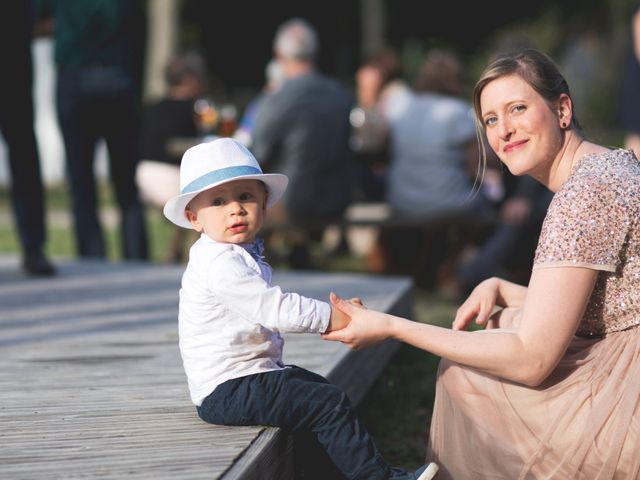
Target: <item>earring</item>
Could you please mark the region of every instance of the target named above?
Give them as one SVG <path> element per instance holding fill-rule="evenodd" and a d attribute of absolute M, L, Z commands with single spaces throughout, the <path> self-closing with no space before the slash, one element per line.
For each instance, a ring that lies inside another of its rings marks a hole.
<path fill-rule="evenodd" d="M 567 126 L 566 122 L 562 122 L 561 126 L 562 128 L 566 128 Z"/>

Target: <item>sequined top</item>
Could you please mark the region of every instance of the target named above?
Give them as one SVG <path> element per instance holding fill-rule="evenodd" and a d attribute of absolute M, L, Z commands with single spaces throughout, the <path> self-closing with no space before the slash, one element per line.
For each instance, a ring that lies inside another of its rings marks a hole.
<path fill-rule="evenodd" d="M 640 163 L 631 150 L 614 150 L 604 153 L 584 156 L 574 167 L 571 175 L 555 195 L 549 207 L 542 229 L 534 261 L 534 268 L 569 266 L 577 266 L 595 269 L 600 271 L 584 316 L 575 335 L 586 337 L 602 336 L 608 333 L 624 330 L 640 324 Z"/>

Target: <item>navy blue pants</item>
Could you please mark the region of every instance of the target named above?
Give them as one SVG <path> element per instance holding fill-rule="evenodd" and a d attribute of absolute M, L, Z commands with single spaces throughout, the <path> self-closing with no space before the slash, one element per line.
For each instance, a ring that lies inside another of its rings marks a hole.
<path fill-rule="evenodd" d="M 70 67 L 59 69 L 57 80 L 57 112 L 65 146 L 67 171 L 70 187 L 76 245 L 80 257 L 106 258 L 106 245 L 98 214 L 98 199 L 94 168 L 94 155 L 99 139 L 105 139 L 109 157 L 109 172 L 120 213 L 122 255 L 124 259 L 146 260 L 148 256 L 146 230 L 143 207 L 139 199 L 135 176 L 139 155 L 139 113 L 134 81 L 126 71 L 119 67 L 94 66 L 90 67 Z"/>
<path fill-rule="evenodd" d="M 388 479 L 415 479 L 413 473 L 391 467 L 385 463 L 368 432 L 359 422 L 347 396 L 341 388 L 330 383 L 321 376 L 301 368 L 293 366 L 286 369 L 262 373 L 230 380 L 217 387 L 197 409 L 199 416 L 206 422 L 223 425 L 255 425 L 278 426 L 293 434 L 311 432 L 334 464 L 347 479 L 377 480 Z"/>
<path fill-rule="evenodd" d="M 0 56 L 3 60 L 5 74 L 0 76 L 0 131 L 7 145 L 11 180 L 11 194 L 13 211 L 22 249 L 24 255 L 38 255 L 42 253 L 46 233 L 44 199 L 38 148 L 34 131 L 34 116 L 32 90 L 33 80 L 33 68 L 31 52 L 33 12 L 31 2 L 17 2 L 10 7 L 4 7 L 0 16 Z"/>

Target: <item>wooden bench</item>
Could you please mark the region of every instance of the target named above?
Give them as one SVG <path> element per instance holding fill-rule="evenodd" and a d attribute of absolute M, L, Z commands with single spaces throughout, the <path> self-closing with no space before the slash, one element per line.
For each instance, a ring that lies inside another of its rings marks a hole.
<path fill-rule="evenodd" d="M 387 203 L 356 203 L 348 207 L 343 216 L 310 221 L 303 224 L 296 224 L 291 222 L 273 221 L 268 218 L 261 232 L 263 235 L 276 234 L 284 235 L 284 244 L 289 243 L 289 251 L 281 256 L 281 261 L 294 268 L 300 268 L 313 263 L 308 260 L 309 255 L 310 237 L 320 238 L 327 229 L 333 229 L 334 237 L 340 241 L 344 241 L 351 253 L 357 256 L 366 258 L 366 267 L 369 272 L 380 274 L 398 274 L 407 275 L 417 279 L 431 266 L 427 266 L 427 258 L 433 255 L 431 251 L 434 238 L 441 245 L 447 245 L 448 253 L 442 260 L 446 265 L 442 270 L 447 270 L 461 252 L 469 245 L 474 245 L 489 229 L 498 225 L 498 219 L 491 215 L 470 217 L 466 215 L 443 215 L 426 217 L 410 217 L 395 215 Z M 297 254 L 301 255 L 302 261 L 291 252 L 291 245 L 297 245 Z M 427 274 L 435 277 L 435 271 Z"/>
<path fill-rule="evenodd" d="M 266 231 L 285 230 L 300 228 L 310 228 L 321 229 L 330 226 L 335 226 L 343 228 L 352 227 L 375 227 L 392 229 L 397 228 L 415 227 L 432 228 L 440 226 L 490 226 L 496 224 L 497 218 L 490 216 L 479 216 L 471 218 L 467 216 L 453 216 L 444 214 L 439 216 L 423 217 L 418 216 L 412 217 L 395 215 L 389 205 L 384 202 L 359 202 L 349 206 L 342 216 L 310 221 L 300 225 L 288 222 L 274 221 L 268 218 L 262 229 Z"/>
<path fill-rule="evenodd" d="M 179 282 L 183 268 L 138 263 L 58 262 L 59 276 L 52 279 L 30 279 L 18 273 L 18 259 L 0 257 L 0 450 L 0 477 L 10 479 L 100 478 L 119 479 L 289 479 L 293 474 L 290 439 L 280 429 L 260 427 L 225 427 L 206 424 L 198 418 L 189 398 L 177 344 L 177 306 Z M 316 334 L 286 335 L 285 361 L 316 371 L 343 387 L 357 404 L 397 348 L 396 342 L 386 342 L 372 349 L 354 352 L 338 343 L 322 341 Z M 347 297 L 360 296 L 369 307 L 405 316 L 411 314 L 411 281 L 402 277 L 378 277 L 342 273 L 282 272 L 275 273 L 275 280 L 286 290 L 295 290 L 310 296 L 326 299 L 331 289 Z"/>

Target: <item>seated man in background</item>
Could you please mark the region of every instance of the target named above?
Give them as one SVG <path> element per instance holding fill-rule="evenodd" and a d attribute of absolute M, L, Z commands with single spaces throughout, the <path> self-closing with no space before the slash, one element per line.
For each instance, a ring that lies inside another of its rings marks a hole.
<path fill-rule="evenodd" d="M 341 216 L 351 200 L 353 180 L 352 154 L 349 146 L 350 132 L 349 114 L 354 102 L 350 93 L 339 82 L 316 71 L 315 61 L 318 50 L 318 42 L 315 30 L 303 19 L 293 19 L 284 23 L 277 31 L 274 42 L 274 54 L 284 76 L 284 82 L 276 92 L 264 97 L 257 115 L 253 141 L 251 149 L 265 171 L 285 174 L 291 180 L 283 201 L 271 212 L 271 220 L 292 222 L 301 228 L 291 240 L 292 245 L 288 263 L 294 267 L 308 267 L 307 243 L 312 224 Z"/>
<path fill-rule="evenodd" d="M 188 53 L 183 55 L 177 55 L 169 61 L 165 69 L 165 78 L 168 88 L 166 97 L 146 107 L 143 115 L 142 134 L 142 159 L 137 168 L 136 179 L 143 199 L 146 203 L 162 208 L 168 199 L 179 192 L 179 168 L 182 152 L 172 151 L 169 144 L 173 138 L 197 138 L 198 131 L 194 109 L 194 102 L 204 93 L 205 77 L 205 68 L 202 59 L 196 54 Z M 175 228 L 169 246 L 166 260 L 170 263 L 182 261 L 184 251 L 185 229 Z"/>

